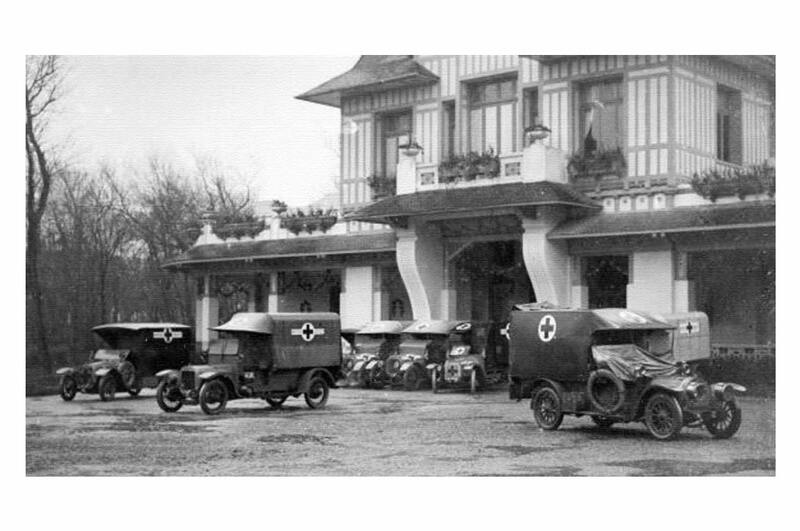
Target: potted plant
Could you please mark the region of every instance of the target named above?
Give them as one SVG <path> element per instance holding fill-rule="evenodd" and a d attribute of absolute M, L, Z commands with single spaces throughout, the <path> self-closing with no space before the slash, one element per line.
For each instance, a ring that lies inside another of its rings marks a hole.
<path fill-rule="evenodd" d="M 548 127 L 540 124 L 534 124 L 536 125 L 529 126 L 524 129 L 525 138 L 528 145 L 535 143 L 537 141 L 546 139 L 549 135 L 551 131 Z"/>
<path fill-rule="evenodd" d="M 475 159 L 476 169 L 476 173 L 481 175 L 485 178 L 493 178 L 498 176 L 500 172 L 500 161 L 498 156 L 494 152 L 493 148 L 488 148 L 490 149 L 478 155 Z"/>
<path fill-rule="evenodd" d="M 406 156 L 414 157 L 423 151 L 423 147 L 419 144 L 412 138 L 407 142 L 398 146 L 399 149 L 403 151 Z"/>
<path fill-rule="evenodd" d="M 597 178 L 607 175 L 613 174 L 621 177 L 626 167 L 625 159 L 621 148 L 614 148 L 609 150 L 599 150 L 590 152 L 586 152 L 582 150 L 575 153 L 569 159 L 567 168 L 571 177 L 576 178 L 585 178 L 590 177 Z"/>
<path fill-rule="evenodd" d="M 373 199 L 376 200 L 394 195 L 396 194 L 396 179 L 377 174 L 373 174 L 367 178 L 367 183 L 373 193 Z"/>
<path fill-rule="evenodd" d="M 449 157 L 449 158 L 442 161 L 439 165 L 439 182 L 450 183 L 457 182 L 460 178 L 464 166 L 464 155 L 454 154 Z"/>

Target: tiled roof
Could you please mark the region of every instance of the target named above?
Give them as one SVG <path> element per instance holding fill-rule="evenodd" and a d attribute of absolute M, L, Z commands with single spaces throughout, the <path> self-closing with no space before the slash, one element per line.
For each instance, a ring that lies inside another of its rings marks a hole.
<path fill-rule="evenodd" d="M 325 255 L 395 251 L 396 237 L 393 232 L 379 232 L 372 234 L 344 235 L 294 238 L 288 239 L 252 241 L 195 246 L 179 256 L 164 263 L 162 267 L 168 269 L 182 266 L 216 262 L 225 262 L 245 260 L 264 260 L 280 258 L 294 258 Z"/>
<path fill-rule="evenodd" d="M 548 235 L 548 239 L 563 239 L 642 234 L 686 232 L 764 227 L 775 227 L 775 201 L 757 201 L 755 202 L 739 202 L 730 204 L 681 207 L 668 210 L 620 213 L 601 213 L 580 219 L 567 222 L 552 230 Z"/>
<path fill-rule="evenodd" d="M 385 89 L 436 82 L 440 78 L 415 61 L 411 55 L 363 55 L 352 69 L 298 96 L 298 99 L 339 107 L 341 103 L 341 96 L 345 93 L 355 93 L 368 90 Z"/>
<path fill-rule="evenodd" d="M 389 218 L 464 211 L 470 212 L 478 210 L 493 208 L 557 204 L 583 207 L 592 209 L 600 207 L 584 195 L 565 184 L 542 181 L 533 183 L 513 183 L 462 188 L 441 189 L 394 196 L 375 202 L 345 216 L 347 219 L 377 222 L 385 221 Z"/>

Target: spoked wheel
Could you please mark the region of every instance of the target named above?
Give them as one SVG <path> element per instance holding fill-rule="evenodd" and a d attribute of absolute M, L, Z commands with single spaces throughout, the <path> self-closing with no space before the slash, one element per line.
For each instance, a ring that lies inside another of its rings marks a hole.
<path fill-rule="evenodd" d="M 368 386 L 374 389 L 380 389 L 384 387 L 381 377 L 382 368 L 376 365 L 369 370 L 368 375 Z"/>
<path fill-rule="evenodd" d="M 108 373 L 102 377 L 98 385 L 98 391 L 101 401 L 110 401 L 114 400 L 117 389 L 117 384 L 115 374 Z"/>
<path fill-rule="evenodd" d="M 199 403 L 202 410 L 209 415 L 215 415 L 220 413 L 225 409 L 228 399 L 228 391 L 226 385 L 220 380 L 216 379 L 204 383 L 201 387 L 199 394 Z"/>
<path fill-rule="evenodd" d="M 541 387 L 533 396 L 531 404 L 535 420 L 540 427 L 545 430 L 554 430 L 558 428 L 563 420 L 563 414 L 560 397 L 557 391 L 553 387 Z"/>
<path fill-rule="evenodd" d="M 403 375 L 403 386 L 406 391 L 414 391 L 419 390 L 422 384 L 423 379 L 420 373 L 420 371 L 416 365 L 412 365 Z"/>
<path fill-rule="evenodd" d="M 273 408 L 277 408 L 281 407 L 288 397 L 287 394 L 273 392 L 269 392 L 265 397 L 266 402 Z"/>
<path fill-rule="evenodd" d="M 738 430 L 741 424 L 741 409 L 735 401 L 731 400 L 722 403 L 719 409 L 713 412 L 704 413 L 702 417 L 704 425 L 714 438 L 721 439 L 726 439 L 732 437 Z"/>
<path fill-rule="evenodd" d="M 183 402 L 183 398 L 177 385 L 167 381 L 163 381 L 157 386 L 156 399 L 158 404 L 161 409 L 166 412 L 175 412 L 182 408 Z"/>
<path fill-rule="evenodd" d="M 136 369 L 132 362 L 126 360 L 121 362 L 117 368 L 121 380 L 124 386 L 129 389 L 134 389 L 136 385 Z"/>
<path fill-rule="evenodd" d="M 77 383 L 74 376 L 68 374 L 61 377 L 60 386 L 60 394 L 61 398 L 65 401 L 69 401 L 73 400 L 77 392 L 78 388 Z"/>
<path fill-rule="evenodd" d="M 604 416 L 596 415 L 591 415 L 591 419 L 599 428 L 603 429 L 607 429 L 611 427 L 616 422 L 612 418 Z"/>
<path fill-rule="evenodd" d="M 308 392 L 305 393 L 305 400 L 308 406 L 312 409 L 316 409 L 323 408 L 328 400 L 329 390 L 328 384 L 324 377 L 320 376 L 316 376 L 310 381 Z"/>
<path fill-rule="evenodd" d="M 662 393 L 656 393 L 649 398 L 645 407 L 644 420 L 646 426 L 654 438 L 661 440 L 667 440 L 676 438 L 683 426 L 683 412 L 678 402 L 673 396 Z"/>
<path fill-rule="evenodd" d="M 438 391 L 438 368 L 434 367 L 431 372 L 431 385 L 432 391 L 435 395 Z"/>

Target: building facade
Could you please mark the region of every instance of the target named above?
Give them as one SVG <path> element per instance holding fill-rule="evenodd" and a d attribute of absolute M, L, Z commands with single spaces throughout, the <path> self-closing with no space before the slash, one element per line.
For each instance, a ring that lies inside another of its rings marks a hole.
<path fill-rule="evenodd" d="M 200 339 L 208 340 L 206 329 L 241 309 L 279 311 L 339 311 L 345 328 L 378 319 L 443 318 L 502 323 L 513 305 L 534 300 L 579 307 L 623 306 L 661 313 L 701 310 L 710 315 L 712 342 L 723 348 L 764 349 L 774 344 L 775 228 L 774 173 L 774 58 L 765 56 L 363 56 L 351 70 L 303 94 L 300 99 L 341 109 L 340 219 L 329 232 L 295 236 L 284 229 L 279 214 L 269 215 L 268 228 L 253 238 L 221 240 L 208 225 L 196 246 L 165 266 L 197 276 L 197 322 Z"/>

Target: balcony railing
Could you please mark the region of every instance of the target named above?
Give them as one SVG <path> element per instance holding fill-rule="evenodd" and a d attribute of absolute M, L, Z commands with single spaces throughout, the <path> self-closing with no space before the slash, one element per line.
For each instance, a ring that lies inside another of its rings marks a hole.
<path fill-rule="evenodd" d="M 441 188 L 485 186 L 489 185 L 521 181 L 521 173 L 522 153 L 516 153 L 498 155 L 499 166 L 495 177 L 482 173 L 476 173 L 469 180 L 455 176 L 449 176 L 442 175 L 438 163 L 418 164 L 416 168 L 417 175 L 416 180 L 418 190 L 432 190 Z"/>

